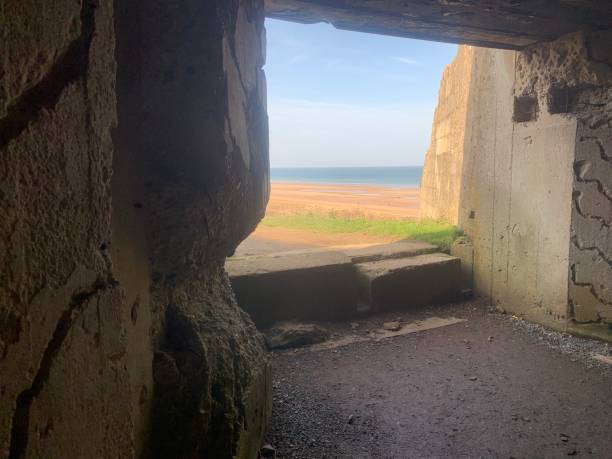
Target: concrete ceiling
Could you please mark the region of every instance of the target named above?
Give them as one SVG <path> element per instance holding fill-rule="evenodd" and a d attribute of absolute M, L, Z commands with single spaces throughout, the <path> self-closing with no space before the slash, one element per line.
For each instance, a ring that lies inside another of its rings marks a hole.
<path fill-rule="evenodd" d="M 536 42 L 552 40 L 564 34 L 581 30 L 598 30 L 612 28 L 612 0 L 309 0 L 265 0 L 267 17 L 304 23 L 327 22 L 342 29 L 422 39 L 510 49 L 519 49 Z"/>

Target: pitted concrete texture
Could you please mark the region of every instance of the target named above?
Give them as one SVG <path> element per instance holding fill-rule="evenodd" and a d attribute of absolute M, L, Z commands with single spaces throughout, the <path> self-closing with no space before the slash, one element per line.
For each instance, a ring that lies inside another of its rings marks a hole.
<path fill-rule="evenodd" d="M 356 264 L 358 276 L 361 300 L 376 310 L 401 309 L 413 308 L 439 302 L 450 301 L 458 297 L 460 289 L 461 268 L 459 259 L 442 253 L 433 253 L 409 258 L 393 259 Z"/>
<path fill-rule="evenodd" d="M 612 6 L 607 2 L 589 0 L 549 3 L 536 0 L 517 1 L 509 0 L 491 0 L 484 2 L 461 0 L 453 1 L 385 0 L 374 1 L 366 0 L 266 0 L 266 12 L 271 17 L 305 23 L 328 22 L 341 29 L 468 44 L 498 48 L 518 49 L 537 42 L 553 40 L 564 34 L 580 30 L 596 30 L 609 28 L 612 23 Z"/>
<path fill-rule="evenodd" d="M 570 221 L 571 173 L 576 124 L 575 120 L 561 115 L 552 115 L 541 109 L 537 118 L 525 123 L 513 121 L 514 97 L 524 95 L 515 89 L 521 58 L 519 53 L 490 50 L 478 50 L 475 56 L 474 73 L 466 131 L 466 143 L 460 199 L 459 224 L 474 245 L 474 285 L 476 293 L 489 297 L 508 311 L 548 325 L 564 328 L 567 320 L 567 285 Z M 544 99 L 538 105 L 546 107 Z"/>
<path fill-rule="evenodd" d="M 247 257 L 243 259 L 230 259 L 225 263 L 239 304 L 248 313 L 258 326 L 265 326 L 277 321 L 294 319 L 307 320 L 334 320 L 351 317 L 355 313 L 357 301 L 357 286 L 355 280 L 355 268 L 348 256 L 340 252 L 328 251 L 297 254 L 255 257 Z"/>
<path fill-rule="evenodd" d="M 155 457 L 250 458 L 256 454 L 269 414 L 269 363 L 263 339 L 248 316 L 237 305 L 222 263 L 262 218 L 268 195 L 268 134 L 265 104 L 263 2 L 258 0 L 206 1 L 169 2 L 165 1 L 119 2 L 117 37 L 119 129 L 116 138 L 117 147 L 116 166 L 121 169 L 114 184 L 117 207 L 113 224 L 118 232 L 113 242 L 119 280 L 125 284 L 130 303 L 139 304 L 137 325 L 149 333 L 149 349 L 140 360 L 148 359 L 152 373 L 152 388 L 144 397 L 142 415 L 148 428 L 148 454 Z M 135 355 L 143 347 L 130 349 Z"/>
<path fill-rule="evenodd" d="M 438 247 L 422 242 L 405 240 L 386 244 L 374 245 L 362 248 L 348 249 L 344 251 L 349 257 L 353 263 L 361 263 L 385 259 L 406 258 L 429 253 L 433 253 L 439 250 Z"/>
<path fill-rule="evenodd" d="M 231 278 L 279 272 L 280 271 L 292 271 L 321 268 L 329 266 L 342 266 L 351 264 L 351 260 L 344 252 L 338 251 L 314 250 L 306 250 L 260 256 L 255 256 L 232 258 L 227 259 L 226 264 L 226 269 Z"/>
<path fill-rule="evenodd" d="M 110 230 L 112 138 L 110 129 L 116 124 L 113 3 L 85 0 L 81 2 L 61 1 L 43 5 L 33 2 L 6 2 L 2 5 L 0 121 L 0 327 L 0 456 L 14 459 L 26 457 L 109 457 L 127 458 L 134 457 L 134 432 L 126 338 L 129 322 L 120 286 L 114 280 L 108 250 Z"/>
<path fill-rule="evenodd" d="M 569 74 L 575 77 L 573 86 L 558 89 L 555 94 L 562 104 L 556 104 L 562 111 L 575 113 L 578 119 L 575 156 L 573 167 L 572 221 L 571 233 L 569 298 L 574 320 L 578 323 L 592 322 L 600 325 L 597 335 L 607 335 L 607 339 L 611 340 L 608 326 L 612 323 L 612 108 L 610 102 L 612 98 L 612 57 L 609 50 L 612 39 L 612 31 L 590 34 L 586 37 L 587 57 L 582 53 L 581 66 L 574 66 Z M 590 331 L 596 327 L 587 327 Z"/>
<path fill-rule="evenodd" d="M 612 31 L 602 31 L 595 33 L 569 35 L 553 43 L 533 47 L 518 55 L 515 93 L 535 95 L 543 109 L 555 115 L 573 119 L 576 123 L 576 134 L 572 140 L 571 169 L 571 226 L 569 232 L 568 277 L 568 302 L 567 317 L 578 323 L 611 323 L 612 310 L 612 233 L 609 226 L 612 221 L 612 176 L 611 142 L 612 132 L 610 102 L 612 98 L 612 57 L 609 53 Z M 571 330 L 576 331 L 579 327 L 569 322 Z M 604 325 L 598 335 L 606 335 Z M 592 331 L 594 327 L 584 327 L 585 332 Z"/>
<path fill-rule="evenodd" d="M 47 2 L 3 1 L 0 11 L 0 376 L 0 458 L 92 458 L 177 457 L 253 458 L 260 445 L 270 409 L 270 365 L 263 339 L 247 315 L 237 306 L 222 264 L 224 259 L 255 226 L 263 214 L 268 194 L 268 139 L 265 103 L 263 1 L 249 0 L 168 3 L 163 1 L 120 2 L 86 0 Z"/>
<path fill-rule="evenodd" d="M 5 117 L 9 111 L 14 113 L 15 104 L 25 93 L 38 85 L 44 85 L 52 71 L 70 48 L 74 48 L 83 32 L 81 17 L 82 12 L 79 2 L 63 2 L 59 1 L 38 6 L 36 19 L 29 16 L 32 12 L 30 5 L 5 4 L 2 17 L 3 39 L 0 45 L 0 53 L 3 57 L 1 63 L 2 86 L 0 90 L 0 118 Z M 45 90 L 45 97 L 51 95 Z M 84 4 L 85 9 L 91 7 Z M 37 53 L 29 52 L 36 49 Z"/>
<path fill-rule="evenodd" d="M 263 215 L 269 193 L 268 126 L 266 110 L 264 0 L 140 0 L 128 1 L 92 0 L 43 2 L 8 0 L 0 8 L 0 420 L 0 457 L 130 458 L 134 457 L 250 459 L 257 454 L 270 413 L 270 362 L 262 336 L 238 305 L 223 266 L 226 258 L 255 227 Z M 472 228 L 476 285 L 511 304 L 519 304 L 535 318 L 564 319 L 566 311 L 568 266 L 576 268 L 571 288 L 609 302 L 609 210 L 599 204 L 607 192 L 609 156 L 606 131 L 610 128 L 609 34 L 601 31 L 543 45 L 525 54 L 498 54 L 486 49 L 475 63 L 481 77 L 470 80 L 479 90 L 465 137 L 481 150 L 463 163 L 478 183 L 460 190 L 467 198 L 459 217 L 478 221 Z M 565 2 L 553 10 L 546 2 L 487 2 L 369 2 L 358 29 L 434 38 L 515 47 L 587 26 L 595 31 L 610 25 L 611 2 Z M 312 288 L 299 291 L 294 269 L 259 292 L 277 301 L 279 281 L 287 293 L 322 316 L 340 317 L 354 310 L 353 265 L 344 261 L 324 266 L 325 277 L 305 269 L 299 279 L 309 281 Z M 510 117 L 515 96 L 537 98 L 539 110 L 533 123 L 512 124 Z M 589 309 L 576 300 L 576 315 L 609 322 L 609 304 Z M 577 123 L 585 123 L 579 159 L 572 157 Z M 294 1 L 325 8 L 322 20 L 338 1 Z M 390 13 L 377 25 L 367 21 L 373 9 Z M 340 2 L 355 13 L 365 2 Z M 571 213 L 571 235 L 580 253 L 569 253 Z M 332 298 L 341 297 L 339 310 L 328 307 Z M 407 4 L 420 19 L 401 14 Z M 590 400 L 606 393 L 593 385 Z M 520 93 L 512 90 L 515 76 L 521 80 Z M 342 13 L 328 19 L 342 27 Z"/>
<path fill-rule="evenodd" d="M 452 120 L 467 113 L 463 143 L 456 148 L 456 154 L 463 163 L 461 174 L 453 177 L 428 154 L 424 171 L 424 183 L 436 189 L 424 208 L 443 214 L 457 205 L 459 225 L 473 243 L 473 280 L 475 293 L 488 297 L 508 311 L 559 329 L 574 328 L 572 321 L 605 323 L 610 315 L 612 285 L 610 223 L 612 216 L 609 185 L 612 175 L 610 156 L 612 81 L 609 50 L 612 32 L 600 31 L 595 33 L 577 33 L 564 36 L 555 41 L 531 46 L 519 52 L 474 48 L 469 75 L 448 72 L 446 85 L 459 86 L 468 78 L 470 82 L 467 98 L 462 92 L 447 94 L 441 89 L 438 111 L 453 106 L 448 116 Z M 461 52 L 450 69 L 458 68 Z M 459 189 L 454 193 L 443 193 L 446 188 Z"/>
<path fill-rule="evenodd" d="M 474 253 L 474 249 L 470 240 L 467 237 L 463 236 L 455 240 L 451 246 L 450 254 L 460 259 L 461 263 L 461 286 L 463 291 L 472 290 L 473 286 Z"/>
<path fill-rule="evenodd" d="M 477 51 L 472 46 L 460 46 L 454 59 L 444 70 L 441 79 L 438 96 L 438 101 L 432 125 L 431 141 L 425 156 L 420 186 L 420 217 L 425 218 L 441 219 L 457 225 L 459 217 L 459 200 L 465 143 L 465 134 L 468 112 L 468 101 L 473 74 L 474 56 Z"/>
<path fill-rule="evenodd" d="M 223 272 L 222 266 L 215 272 L 201 272 L 199 277 L 175 284 L 165 316 L 165 329 L 162 346 L 157 347 L 153 363 L 153 374 L 155 382 L 155 397 L 152 410 L 152 443 L 154 457 L 240 458 L 249 459 L 255 456 L 261 443 L 270 417 L 271 369 L 263 338 L 245 312 L 236 305 L 227 276 Z"/>

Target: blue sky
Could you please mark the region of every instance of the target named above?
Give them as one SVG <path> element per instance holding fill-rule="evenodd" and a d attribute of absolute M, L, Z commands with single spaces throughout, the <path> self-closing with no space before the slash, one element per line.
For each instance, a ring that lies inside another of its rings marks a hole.
<path fill-rule="evenodd" d="M 444 66 L 450 62 L 456 53 L 455 45 L 337 30 L 327 24 L 306 25 L 276 20 L 267 19 L 267 62 L 265 68 L 268 85 L 268 110 L 270 121 L 270 158 L 272 167 L 397 166 L 421 165 L 428 145 L 440 78 Z"/>

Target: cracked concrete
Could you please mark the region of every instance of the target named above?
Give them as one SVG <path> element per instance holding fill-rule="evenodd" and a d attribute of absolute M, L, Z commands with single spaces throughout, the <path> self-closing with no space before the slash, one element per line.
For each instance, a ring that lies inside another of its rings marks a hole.
<path fill-rule="evenodd" d="M 569 298 L 575 320 L 580 323 L 595 322 L 612 323 L 612 230 L 610 226 L 612 219 L 612 142 L 610 125 L 591 128 L 586 120 L 579 123 L 576 143 L 572 225 L 572 244 L 570 248 L 570 283 Z"/>
<path fill-rule="evenodd" d="M 28 444 L 30 421 L 30 411 L 34 399 L 39 396 L 48 380 L 54 360 L 60 351 L 65 340 L 70 332 L 75 321 L 82 312 L 88 302 L 94 297 L 100 294 L 105 289 L 112 288 L 112 285 L 99 278 L 91 288 L 77 293 L 71 299 L 68 307 L 61 315 L 53 331 L 51 339 L 44 350 L 40 363 L 32 381 L 31 386 L 21 392 L 17 398 L 13 416 L 10 440 L 9 459 L 17 459 L 23 457 Z"/>
<path fill-rule="evenodd" d="M 80 33 L 66 48 L 38 82 L 24 91 L 5 108 L 6 112 L 5 116 L 0 119 L 0 148 L 6 147 L 11 140 L 19 136 L 24 129 L 44 110 L 53 110 L 58 101 L 60 96 L 69 84 L 86 76 L 89 60 L 89 51 L 95 29 L 94 3 L 90 1 L 84 1 L 81 6 L 80 15 Z"/>
<path fill-rule="evenodd" d="M 10 458 L 253 457 L 261 443 L 270 410 L 270 362 L 262 340 L 248 315 L 239 309 L 222 264 L 262 217 L 269 193 L 263 0 L 134 0 L 59 0 L 52 2 L 6 0 L 0 7 L 0 456 Z M 473 189 L 460 187 L 468 203 L 457 207 L 474 240 L 475 284 L 498 299 L 522 305 L 527 316 L 556 326 L 570 314 L 598 324 L 610 321 L 610 123 L 611 103 L 609 31 L 612 8 L 605 2 L 581 1 L 552 10 L 542 2 L 528 2 L 542 14 L 526 18 L 524 7 L 513 1 L 477 2 L 304 2 L 328 6 L 317 12 L 320 21 L 339 3 L 363 13 L 362 5 L 401 12 L 410 3 L 419 17 L 400 14 L 375 24 L 360 21 L 359 29 L 518 48 L 585 27 L 592 31 L 532 47 L 523 54 L 479 49 L 473 67 L 480 77 L 469 82 L 481 88 L 474 103 L 479 117 L 468 117 L 465 141 L 478 145 L 487 154 L 465 159 L 461 168 L 479 179 Z M 538 102 L 527 107 L 526 123 L 511 123 L 514 96 Z M 574 310 L 567 310 L 567 288 L 571 292 Z M 538 211 L 560 205 L 559 209 L 543 216 Z M 268 4 L 286 6 L 289 0 L 269 0 Z M 488 208 L 488 196 L 502 204 Z M 535 194 L 520 194 L 534 184 Z"/>
<path fill-rule="evenodd" d="M 462 173 L 454 174 L 448 164 L 443 167 L 436 165 L 435 155 L 428 155 L 423 180 L 424 194 L 428 199 L 424 208 L 426 215 L 446 215 L 449 209 L 459 208 L 457 221 L 474 243 L 474 289 L 508 311 L 559 329 L 573 328 L 573 323 L 610 323 L 612 294 L 612 110 L 612 59 L 608 51 L 612 30 L 593 33 L 573 33 L 551 42 L 530 46 L 519 52 L 477 49 L 471 55 L 463 50 L 447 71 L 447 79 L 441 87 L 439 111 L 445 108 L 445 118 L 434 121 L 434 129 L 446 129 L 449 120 L 466 126 L 462 145 L 451 144 L 452 164 L 463 164 Z M 467 96 L 462 92 L 447 94 L 445 86 L 464 84 L 463 72 L 452 72 L 465 57 L 461 69 L 467 67 L 472 83 Z M 459 190 L 447 194 L 440 190 Z M 439 197 L 429 189 L 438 190 Z"/>
<path fill-rule="evenodd" d="M 45 449 L 47 457 L 60 457 L 84 449 L 77 437 L 88 438 L 92 455 L 106 447 L 116 424 L 118 430 L 116 443 L 128 456 L 132 450 L 128 416 L 122 407 L 125 397 L 122 362 L 100 366 L 96 359 L 79 363 L 84 357 L 98 355 L 103 362 L 108 348 L 95 345 L 94 332 L 83 334 L 79 324 L 96 310 L 97 297 L 80 304 L 82 293 L 93 293 L 100 285 L 99 279 L 112 279 L 110 260 L 103 246 L 109 240 L 110 186 L 112 145 L 110 130 L 116 120 L 114 99 L 113 8 L 106 2 L 95 6 L 88 1 L 83 3 L 63 2 L 61 6 L 44 8 L 47 13 L 55 12 L 57 16 L 41 15 L 37 4 L 20 4 L 18 11 L 4 9 L 4 14 L 14 14 L 21 21 L 11 21 L 11 56 L 22 56 L 10 62 L 2 61 L 8 98 L 3 100 L 2 143 L 0 150 L 0 302 L 0 374 L 4 375 L 0 382 L 0 456 L 13 458 L 34 457 Z M 99 294 L 106 312 L 120 308 L 119 293 L 108 280 L 103 283 L 111 292 Z M 120 326 L 106 326 L 98 338 L 121 349 Z M 80 415 L 88 411 L 115 414 L 99 420 L 96 429 Z M 54 24 L 42 34 L 53 34 L 58 40 L 41 43 L 36 32 L 45 29 L 46 20 Z M 34 63 L 28 60 L 39 53 L 49 53 Z M 60 30 L 67 22 L 72 25 L 66 35 Z M 24 28 L 21 32 L 14 30 L 20 23 Z M 51 16 L 64 22 L 56 25 Z M 98 381 L 88 385 L 87 379 Z"/>
<path fill-rule="evenodd" d="M 206 457 L 250 457 L 259 448 L 270 405 L 269 363 L 263 342 L 248 316 L 238 308 L 222 267 L 225 257 L 260 220 L 267 198 L 267 123 L 262 65 L 263 3 L 253 0 L 184 3 L 178 8 L 165 2 L 62 1 L 52 4 L 9 1 L 0 6 L 0 207 L 0 449 L 0 457 L 15 459 L 34 457 L 119 458 L 163 456 Z M 153 355 L 167 355 L 180 378 L 161 381 Z M 177 415 L 172 403 L 186 394 L 198 397 L 200 405 L 189 405 Z M 179 321 L 192 339 L 183 342 L 170 329 Z M 192 367 L 181 360 L 187 354 L 197 356 Z M 170 417 L 175 421 L 170 429 L 159 428 Z M 177 440 L 191 438 L 177 448 Z"/>

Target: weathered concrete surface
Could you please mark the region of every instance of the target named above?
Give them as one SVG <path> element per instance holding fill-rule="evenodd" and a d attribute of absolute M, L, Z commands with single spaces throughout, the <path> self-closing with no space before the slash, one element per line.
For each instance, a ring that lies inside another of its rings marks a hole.
<path fill-rule="evenodd" d="M 15 116 L 16 103 L 28 91 L 39 85 L 38 96 L 53 98 L 51 92 L 56 96 L 61 87 L 56 87 L 53 92 L 48 77 L 52 75 L 58 76 L 65 68 L 62 64 L 66 64 L 68 60 L 58 60 L 66 57 L 75 58 L 83 49 L 77 50 L 79 37 L 83 37 L 80 19 L 81 9 L 78 3 L 56 2 L 37 6 L 38 20 L 30 20 L 33 4 L 19 2 L 3 2 L 0 19 L 2 26 L 2 39 L 0 43 L 0 63 L 2 70 L 2 86 L 0 90 L 0 119 L 10 113 Z M 80 43 L 88 46 L 88 39 Z M 32 50 L 36 53 L 27 53 Z M 55 68 L 56 72 L 51 72 Z"/>
<path fill-rule="evenodd" d="M 223 267 L 224 259 L 261 219 L 268 195 L 268 146 L 265 98 L 263 0 L 199 1 L 93 1 L 26 2 L 9 0 L 0 9 L 0 453 L 1 457 L 179 457 L 251 458 L 259 446 L 269 414 L 270 366 L 262 338 L 236 302 Z M 605 144 L 609 95 L 607 34 L 589 34 L 588 47 L 578 39 L 569 54 L 542 46 L 520 67 L 538 69 L 541 85 L 513 95 L 537 100 L 546 132 L 563 143 L 572 125 L 562 109 L 579 114 L 579 132 L 585 133 L 579 159 L 569 158 L 578 173 L 570 175 L 570 194 L 577 198 L 570 212 L 586 212 L 588 223 L 574 214 L 571 227 L 581 245 L 568 263 L 577 273 L 572 282 L 602 299 L 608 294 L 605 260 L 609 260 L 610 246 L 605 226 L 592 227 L 593 220 L 609 222 L 606 208 L 597 205 L 607 176 L 607 148 L 595 159 L 591 135 Z M 554 19 L 530 18 L 531 26 L 549 38 L 562 30 L 554 28 L 570 16 L 597 29 L 609 23 L 609 3 L 583 2 L 550 10 Z M 536 203 L 546 202 L 544 191 L 567 196 L 566 177 L 556 176 L 568 158 L 529 160 L 545 172 Z M 558 253 L 547 249 L 559 245 L 526 233 L 525 242 L 544 242 L 536 265 L 555 267 L 545 292 L 557 287 Z M 434 37 L 454 39 L 464 32 L 442 31 L 483 18 L 468 14 L 454 18 L 436 10 L 451 21 L 429 30 Z M 519 157 L 529 159 L 525 127 L 492 143 L 498 147 L 517 143 Z M 504 85 L 490 84 L 500 105 L 487 114 L 510 111 Z M 511 47 L 526 31 L 498 28 Z M 532 209 L 519 218 L 520 230 L 537 220 Z M 598 321 L 607 321 L 609 305 L 596 306 Z M 474 31 L 462 41 L 485 39 L 491 32 Z M 493 10 L 486 14 L 509 19 L 513 10 Z M 544 188 L 550 178 L 560 178 L 557 188 Z M 482 250 L 476 249 L 475 260 L 487 258 Z M 483 228 L 478 248 L 489 237 Z M 540 307 L 558 313 L 560 305 Z M 511 125 L 504 117 L 499 133 Z M 583 261 L 588 251 L 597 263 Z M 500 154 L 494 169 L 505 165 Z M 523 178 L 540 180 L 540 176 L 525 174 Z M 589 66 L 573 65 L 587 58 Z M 511 193 L 502 185 L 495 191 Z"/>
<path fill-rule="evenodd" d="M 501 183 L 501 177 L 509 176 L 509 161 L 511 157 L 512 144 L 511 140 L 512 132 L 511 118 L 514 76 L 514 53 L 509 51 L 499 51 L 475 48 L 471 54 L 472 64 L 468 97 L 464 99 L 467 105 L 464 139 L 462 153 L 458 151 L 457 155 L 463 155 L 460 183 L 448 187 L 459 191 L 454 195 L 448 195 L 443 199 L 431 200 L 428 206 L 441 209 L 431 212 L 444 213 L 450 208 L 458 208 L 458 223 L 470 238 L 474 249 L 473 261 L 474 265 L 474 289 L 479 294 L 491 297 L 492 257 L 493 238 L 491 233 L 495 216 L 493 210 L 493 201 L 509 194 L 509 187 L 507 183 Z M 448 78 L 465 79 L 465 75 L 449 73 Z M 508 205 L 496 207 L 499 213 L 508 212 Z M 455 105 L 442 99 L 438 103 L 451 107 Z M 426 163 L 425 169 L 436 170 Z M 436 179 L 429 179 L 428 183 L 435 183 Z M 427 162 L 436 157 L 427 156 Z M 459 92 L 460 98 L 466 97 Z M 429 193 L 434 199 L 436 194 Z"/>
<path fill-rule="evenodd" d="M 451 301 L 459 296 L 461 275 L 459 259 L 445 254 L 435 253 L 406 258 L 385 260 L 362 263 L 356 265 L 359 282 L 361 299 L 368 304 L 375 310 L 407 309 L 445 301 Z"/>
<path fill-rule="evenodd" d="M 533 68 L 538 69 L 548 65 L 550 72 L 534 74 L 526 72 L 522 82 L 530 78 L 535 81 L 535 86 L 538 92 L 550 87 L 547 96 L 548 109 L 577 119 L 577 128 L 572 176 L 571 227 L 571 239 L 569 257 L 569 295 L 570 313 L 576 322 L 612 323 L 612 232 L 610 228 L 612 221 L 612 77 L 610 47 L 612 40 L 612 31 L 584 35 L 572 36 L 558 43 L 554 50 L 544 46 L 523 58 Z M 558 55 L 567 56 L 564 61 L 559 60 Z"/>
<path fill-rule="evenodd" d="M 328 266 L 343 266 L 351 263 L 350 258 L 344 253 L 340 251 L 326 250 L 315 249 L 317 250 L 303 250 L 260 256 L 256 256 L 229 258 L 226 261 L 226 269 L 231 278 L 254 275 L 261 275 L 283 271 L 292 271 L 310 269 L 316 269 Z"/>
<path fill-rule="evenodd" d="M 263 338 L 246 314 L 235 303 L 229 282 L 221 267 L 215 272 L 202 272 L 200 277 L 175 285 L 168 299 L 162 345 L 156 350 L 153 365 L 155 388 L 152 435 L 153 455 L 159 457 L 231 457 L 251 458 L 259 448 L 270 416 L 271 372 Z"/>
<path fill-rule="evenodd" d="M 572 120 L 542 113 L 536 122 L 515 125 L 509 166 L 510 176 L 503 173 L 495 176 L 499 185 L 508 184 L 510 193 L 506 196 L 498 194 L 492 204 L 495 212 L 494 226 L 492 235 L 494 251 L 492 262 L 492 294 L 497 304 L 512 305 L 512 312 L 522 314 L 526 317 L 541 323 L 563 323 L 567 318 L 567 280 L 569 249 L 569 235 L 571 216 L 570 206 L 572 189 L 571 175 L 576 123 Z M 479 231 L 488 223 L 481 221 Z"/>
<path fill-rule="evenodd" d="M 141 11 L 135 5 L 125 14 L 140 15 L 141 33 L 127 31 L 125 40 L 132 39 L 142 50 L 134 56 L 126 49 L 127 56 L 141 63 L 125 79 L 138 78 L 134 94 L 130 93 L 132 109 L 129 115 L 137 130 L 131 135 L 134 150 L 140 152 L 148 182 L 154 181 L 156 186 L 147 186 L 142 206 L 147 216 L 153 259 L 153 276 L 180 275 L 204 260 L 220 260 L 232 252 L 236 243 L 250 233 L 263 215 L 268 196 L 268 136 L 265 92 L 262 3 L 256 0 L 226 2 L 193 2 L 183 5 L 179 12 L 164 2 L 144 2 Z M 146 129 L 137 124 L 140 119 L 147 119 Z M 170 24 L 167 17 L 173 14 L 177 16 Z"/>
<path fill-rule="evenodd" d="M 250 257 L 242 259 L 228 259 L 226 267 L 239 304 L 251 317 L 258 326 L 266 326 L 276 321 L 287 320 L 334 320 L 351 317 L 355 313 L 357 302 L 357 288 L 355 280 L 355 269 L 348 256 L 340 252 L 328 251 L 274 256 Z"/>
<path fill-rule="evenodd" d="M 150 345 L 145 357 L 153 368 L 141 378 L 152 378 L 152 396 L 144 395 L 143 411 L 150 433 L 147 454 L 158 457 L 253 457 L 260 446 L 269 414 L 269 390 L 270 368 L 264 342 L 247 315 L 238 307 L 223 267 L 224 259 L 255 226 L 263 214 L 268 194 L 268 141 L 264 75 L 263 3 L 257 0 L 184 2 L 179 6 L 163 1 L 122 2 L 117 14 L 119 122 L 116 165 L 126 171 L 115 178 L 118 202 L 113 226 L 129 231 L 127 236 L 115 236 L 119 273 L 139 307 L 150 310 L 136 314 L 142 330 L 149 329 Z M 143 237 L 148 264 L 130 265 L 131 257 L 139 257 L 139 246 L 134 240 Z M 144 292 L 148 278 L 150 295 Z M 130 174 L 138 178 L 128 184 Z"/>
<path fill-rule="evenodd" d="M 467 110 L 468 114 L 463 148 L 458 153 L 463 156 L 460 192 L 449 199 L 434 198 L 432 206 L 442 213 L 458 202 L 460 226 L 474 243 L 474 289 L 509 311 L 557 328 L 565 328 L 572 319 L 581 322 L 607 322 L 611 313 L 610 231 L 611 203 L 607 189 L 612 179 L 609 156 L 611 81 L 609 46 L 612 34 L 606 31 L 592 34 L 572 34 L 554 42 L 531 47 L 520 53 L 480 49 L 474 51 Z M 453 104 L 441 98 L 440 104 Z"/>
<path fill-rule="evenodd" d="M 444 69 L 440 85 L 437 105 L 432 126 L 431 142 L 425 157 L 420 186 L 420 215 L 424 218 L 440 219 L 456 225 L 459 219 L 459 199 L 464 152 L 464 139 L 468 113 L 468 99 L 470 91 L 475 49 L 469 46 L 461 46 L 452 62 Z"/>
<path fill-rule="evenodd" d="M 122 290 L 114 279 L 106 243 L 110 240 L 110 183 L 112 152 L 111 127 L 116 123 L 113 13 L 112 2 L 61 2 L 45 6 L 32 2 L 4 2 L 2 8 L 0 127 L 0 313 L 0 456 L 13 458 L 30 457 L 132 457 L 134 453 L 134 429 L 129 381 L 131 369 L 127 356 L 126 330 L 129 325 Z"/>
<path fill-rule="evenodd" d="M 517 55 L 513 52 L 478 49 L 474 55 L 464 147 L 463 169 L 460 192 L 455 198 L 459 203 L 459 225 L 471 239 L 474 247 L 474 285 L 476 292 L 488 297 L 508 310 L 539 322 L 560 326 L 567 320 L 567 276 L 569 247 L 571 176 L 576 122 L 563 116 L 540 113 L 538 118 L 526 123 L 513 122 L 515 79 Z M 449 205 L 445 202 L 440 202 L 443 209 Z M 541 108 L 545 103 L 545 99 L 538 102 Z"/>
<path fill-rule="evenodd" d="M 268 188 L 267 124 L 263 70 L 263 3 L 259 1 L 182 2 L 180 8 L 162 1 L 121 2 L 84 0 L 80 2 L 4 2 L 0 8 L 0 400 L 0 457 L 130 458 L 135 457 L 253 457 L 260 446 L 270 409 L 270 367 L 264 342 L 247 315 L 238 308 L 223 267 L 224 258 L 256 224 L 264 211 Z"/>
<path fill-rule="evenodd" d="M 572 207 L 572 234 L 570 250 L 570 301 L 573 306 L 574 319 L 578 322 L 602 322 L 612 324 L 612 129 L 608 126 L 593 128 L 586 122 L 580 122 L 578 129 L 576 154 L 574 166 L 574 187 Z"/>
<path fill-rule="evenodd" d="M 612 31 L 589 34 L 574 34 L 550 44 L 543 44 L 518 55 L 516 92 L 536 94 L 540 107 L 545 107 L 546 111 L 572 119 L 576 124 L 576 137 L 568 140 L 571 146 L 571 216 L 569 264 L 568 316 L 578 322 L 607 322 L 612 311 L 612 280 L 611 261 L 612 247 L 609 224 L 612 219 L 611 197 L 612 169 L 609 155 L 612 113 L 610 106 L 612 99 L 612 58 L 609 54 Z"/>
<path fill-rule="evenodd" d="M 405 258 L 429 253 L 433 253 L 439 250 L 438 247 L 423 242 L 406 240 L 404 241 L 399 241 L 387 244 L 374 245 L 368 247 L 344 250 L 353 263 L 360 263 L 385 259 Z"/>
<path fill-rule="evenodd" d="M 474 248 L 469 238 L 462 236 L 453 242 L 450 249 L 450 254 L 460 259 L 461 263 L 461 285 L 462 291 L 469 291 L 473 290 L 474 268 Z"/>
<path fill-rule="evenodd" d="M 581 30 L 595 30 L 609 28 L 612 23 L 612 6 L 606 2 L 591 0 L 549 3 L 536 0 L 521 1 L 497 0 L 483 2 L 462 0 L 456 1 L 382 0 L 378 1 L 362 0 L 266 0 L 266 11 L 268 16 L 276 18 L 306 23 L 326 21 L 341 29 L 467 44 L 499 48 L 518 49 L 540 41 L 553 40 L 564 34 Z"/>

